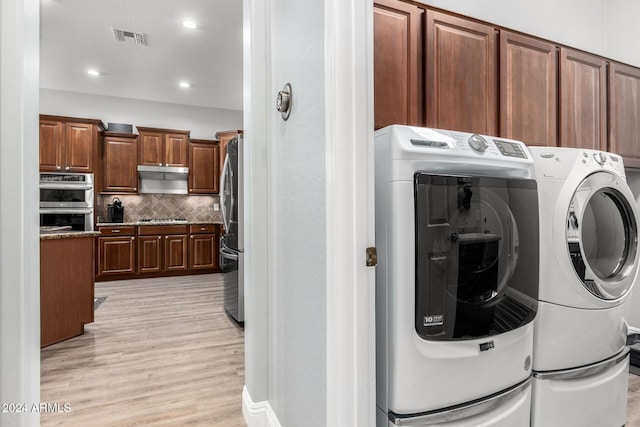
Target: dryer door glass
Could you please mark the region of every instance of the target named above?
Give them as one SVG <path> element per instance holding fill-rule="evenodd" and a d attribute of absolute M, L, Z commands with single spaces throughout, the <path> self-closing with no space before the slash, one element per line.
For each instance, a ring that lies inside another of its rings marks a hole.
<path fill-rule="evenodd" d="M 448 176 L 419 173 L 415 175 L 415 215 L 416 223 L 415 246 L 416 251 L 415 310 L 415 330 L 421 338 L 432 340 L 472 339 L 502 333 L 519 327 L 533 320 L 537 307 L 538 271 L 538 225 L 537 188 L 534 180 L 509 179 L 504 178 Z"/>
<path fill-rule="evenodd" d="M 576 273 L 586 288 L 594 295 L 602 299 L 615 299 L 625 295 L 633 282 L 628 278 L 632 274 L 637 248 L 637 226 L 634 213 L 629 200 L 618 188 L 626 185 L 620 178 L 606 172 L 600 172 L 589 176 L 580 184 L 571 201 L 567 218 L 567 246 L 572 263 Z"/>

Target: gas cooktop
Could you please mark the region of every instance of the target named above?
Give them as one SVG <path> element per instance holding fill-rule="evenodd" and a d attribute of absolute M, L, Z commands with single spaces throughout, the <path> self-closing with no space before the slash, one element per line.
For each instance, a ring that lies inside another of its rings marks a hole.
<path fill-rule="evenodd" d="M 184 218 L 144 218 L 139 220 L 139 222 L 149 222 L 153 223 L 157 222 L 161 222 L 182 223 L 187 223 L 186 219 Z"/>

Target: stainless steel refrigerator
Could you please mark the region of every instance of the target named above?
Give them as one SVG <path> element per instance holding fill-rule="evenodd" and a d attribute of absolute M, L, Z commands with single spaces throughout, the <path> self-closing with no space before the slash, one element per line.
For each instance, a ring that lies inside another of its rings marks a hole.
<path fill-rule="evenodd" d="M 223 276 L 224 300 L 225 310 L 239 323 L 244 323 L 244 276 L 243 272 L 244 262 L 243 221 L 243 136 L 239 135 L 231 140 L 228 144 L 220 183 L 221 187 L 220 200 L 225 231 L 220 240 L 220 265 Z"/>

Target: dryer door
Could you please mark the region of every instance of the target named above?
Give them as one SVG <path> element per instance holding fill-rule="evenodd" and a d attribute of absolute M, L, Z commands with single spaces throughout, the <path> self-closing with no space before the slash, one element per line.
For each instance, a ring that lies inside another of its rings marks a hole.
<path fill-rule="evenodd" d="M 431 340 L 453 340 L 485 337 L 515 329 L 534 319 L 537 308 L 538 270 L 538 225 L 537 186 L 534 180 L 481 177 L 449 176 L 418 173 L 415 177 L 415 252 L 416 256 L 415 301 L 415 330 L 421 338 Z"/>
<path fill-rule="evenodd" d="M 585 288 L 593 295 L 604 300 L 613 300 L 623 297 L 631 288 L 637 269 L 636 261 L 638 248 L 637 214 L 634 200 L 628 187 L 622 178 L 608 172 L 597 172 L 584 179 L 575 192 L 571 201 L 567 215 L 566 237 L 568 253 L 575 271 Z"/>

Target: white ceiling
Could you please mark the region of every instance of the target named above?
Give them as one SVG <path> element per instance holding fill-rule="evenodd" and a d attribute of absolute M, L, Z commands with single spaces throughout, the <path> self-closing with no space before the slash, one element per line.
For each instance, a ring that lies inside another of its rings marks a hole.
<path fill-rule="evenodd" d="M 40 84 L 42 88 L 234 110 L 242 110 L 242 0 L 41 0 Z M 136 45 L 129 37 L 124 43 L 115 40 L 112 28 L 145 34 L 147 46 Z M 181 25 L 187 17 L 199 25 L 195 30 L 188 30 Z M 86 72 L 90 67 L 101 71 L 101 76 L 90 76 Z M 177 85 L 183 80 L 190 82 L 193 86 L 185 90 Z"/>

